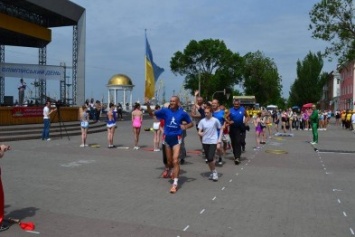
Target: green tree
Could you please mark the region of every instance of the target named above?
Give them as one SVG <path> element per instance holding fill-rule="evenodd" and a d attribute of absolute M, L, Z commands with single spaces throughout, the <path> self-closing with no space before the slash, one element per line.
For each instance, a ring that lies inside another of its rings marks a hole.
<path fill-rule="evenodd" d="M 325 73 L 321 74 L 323 66 L 323 61 L 321 53 L 314 54 L 310 51 L 301 63 L 300 59 L 297 62 L 297 77 L 294 82 L 291 86 L 290 90 L 290 94 L 288 102 L 289 106 L 297 105 L 301 106 L 306 103 L 314 103 L 318 102 L 321 98 L 322 94 L 322 88 L 326 80 L 324 78 L 328 75 Z"/>
<path fill-rule="evenodd" d="M 241 80 L 241 71 L 243 63 L 242 57 L 228 49 L 223 41 L 210 39 L 204 39 L 206 40 L 199 41 L 191 40 L 182 53 L 179 51 L 175 53 L 170 62 L 170 66 L 173 73 L 185 76 L 185 81 L 184 88 L 190 90 L 192 95 L 199 87 L 199 82 L 200 80 L 201 96 L 210 100 L 214 92 L 226 89 L 232 92 L 232 88 Z M 223 94 L 217 93 L 215 97 L 219 99 L 222 104 L 227 100 Z"/>
<path fill-rule="evenodd" d="M 272 59 L 267 57 L 266 57 L 262 52 L 258 51 L 254 53 L 247 53 L 244 57 L 244 62 L 245 64 L 243 72 L 243 83 L 244 91 L 245 95 L 255 95 L 257 102 L 263 105 L 273 104 L 280 105 L 281 101 L 282 101 L 281 94 L 282 87 L 281 83 L 282 79 L 278 72 L 277 66 Z"/>
<path fill-rule="evenodd" d="M 354 11 L 353 0 L 321 0 L 320 2 L 315 4 L 309 14 L 311 22 L 308 29 L 312 30 L 312 37 L 316 39 L 321 39 L 325 41 L 330 42 L 330 46 L 325 49 L 324 55 L 329 57 L 331 59 L 333 54 L 340 57 L 339 62 L 342 63 L 353 60 L 355 57 L 355 38 Z"/>

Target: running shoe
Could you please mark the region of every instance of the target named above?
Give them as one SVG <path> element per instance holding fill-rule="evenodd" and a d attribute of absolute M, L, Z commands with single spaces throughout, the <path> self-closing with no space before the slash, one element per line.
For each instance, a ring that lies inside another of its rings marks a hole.
<path fill-rule="evenodd" d="M 5 231 L 9 229 L 9 225 L 2 223 L 0 226 L 0 232 Z"/>
<path fill-rule="evenodd" d="M 165 178 L 169 178 L 169 170 L 167 169 L 165 169 L 162 174 L 162 177 Z"/>
<path fill-rule="evenodd" d="M 235 165 L 239 165 L 240 163 L 240 158 L 235 158 Z"/>
<path fill-rule="evenodd" d="M 209 180 L 212 180 L 213 178 L 213 173 L 211 172 L 209 176 Z"/>
<path fill-rule="evenodd" d="M 178 186 L 174 184 L 173 184 L 170 190 L 170 193 L 176 193 L 178 189 Z"/>
<path fill-rule="evenodd" d="M 223 157 L 219 157 L 218 161 L 218 165 L 223 165 L 222 158 Z"/>
<path fill-rule="evenodd" d="M 80 147 L 85 147 L 85 145 L 83 144 L 81 144 Z"/>
<path fill-rule="evenodd" d="M 316 142 L 310 142 L 310 144 L 315 145 L 318 143 Z"/>
<path fill-rule="evenodd" d="M 218 173 L 217 172 L 213 172 L 212 175 L 212 180 L 216 182 L 217 180 L 218 182 Z"/>

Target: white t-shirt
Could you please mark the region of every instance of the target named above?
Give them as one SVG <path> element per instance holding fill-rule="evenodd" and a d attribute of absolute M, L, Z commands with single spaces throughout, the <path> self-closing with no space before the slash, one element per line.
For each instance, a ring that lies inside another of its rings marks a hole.
<path fill-rule="evenodd" d="M 220 129 L 221 129 L 221 125 L 218 119 L 211 117 L 210 119 L 204 118 L 198 123 L 198 128 L 203 130 L 202 143 L 205 144 L 217 144 L 218 140 L 218 134 L 217 130 Z"/>
<path fill-rule="evenodd" d="M 48 119 L 49 118 L 48 113 L 49 115 L 49 109 L 46 105 L 43 110 L 43 119 Z"/>
<path fill-rule="evenodd" d="M 351 119 L 351 123 L 354 124 L 355 124 L 355 113 L 353 113 Z"/>

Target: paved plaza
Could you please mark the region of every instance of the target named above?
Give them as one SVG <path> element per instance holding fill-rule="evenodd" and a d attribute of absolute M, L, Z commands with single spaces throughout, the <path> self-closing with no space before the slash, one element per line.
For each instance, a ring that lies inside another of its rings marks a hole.
<path fill-rule="evenodd" d="M 6 237 L 27 236 L 72 237 L 150 236 L 155 237 L 224 236 L 228 237 L 285 236 L 323 237 L 328 236 L 354 236 L 355 226 L 355 134 L 332 125 L 325 131 L 319 131 L 319 144 L 315 148 L 307 142 L 311 140 L 311 131 L 293 131 L 294 137 L 271 137 L 261 150 L 254 151 L 255 141 L 254 131 L 247 134 L 247 146 L 240 165 L 235 166 L 230 151 L 222 167 L 216 167 L 219 174 L 219 182 L 208 181 L 208 168 L 198 151 L 201 147 L 195 128 L 188 130 L 188 135 L 185 141 L 188 153 L 185 164 L 181 166 L 180 188 L 176 194 L 169 194 L 171 181 L 160 177 L 163 170 L 161 152 L 152 152 L 153 132 L 141 131 L 140 150 L 133 150 L 133 137 L 130 121 L 119 121 L 114 140 L 118 149 L 107 149 L 106 132 L 88 135 L 88 143 L 97 147 L 80 148 L 80 136 L 65 137 L 47 142 L 40 140 L 17 141 L 8 143 L 12 148 L 1 161 L 2 175 L 5 192 L 5 217 L 19 218 L 37 224 L 34 232 L 26 232 L 15 225 L 0 235 Z M 151 127 L 152 119 L 144 119 L 143 128 Z"/>

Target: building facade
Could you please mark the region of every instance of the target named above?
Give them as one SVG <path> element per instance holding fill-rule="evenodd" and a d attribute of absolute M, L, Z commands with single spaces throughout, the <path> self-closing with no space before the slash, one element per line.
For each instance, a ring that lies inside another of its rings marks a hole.
<path fill-rule="evenodd" d="M 339 98 L 338 105 L 339 110 L 348 110 L 346 109 L 353 110 L 354 108 L 354 100 L 355 102 L 354 93 L 354 79 L 355 61 L 352 61 L 338 68 L 338 69 L 340 76 L 340 94 Z"/>

